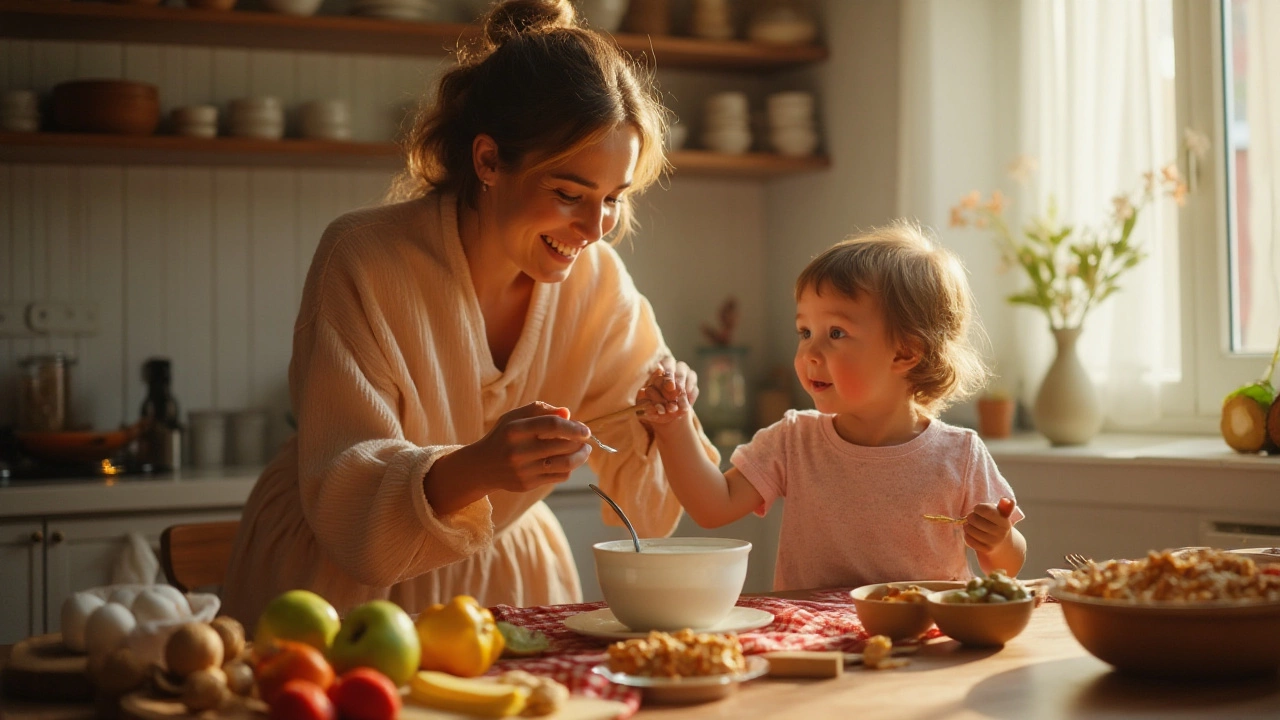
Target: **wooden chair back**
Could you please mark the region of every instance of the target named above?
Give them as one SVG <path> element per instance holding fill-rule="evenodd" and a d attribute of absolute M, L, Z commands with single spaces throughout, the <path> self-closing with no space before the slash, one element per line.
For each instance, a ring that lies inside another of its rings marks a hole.
<path fill-rule="evenodd" d="M 204 587 L 221 585 L 229 565 L 234 541 L 239 525 L 239 520 L 221 521 L 173 525 L 163 530 L 160 540 L 160 560 L 167 582 L 184 592 Z"/>

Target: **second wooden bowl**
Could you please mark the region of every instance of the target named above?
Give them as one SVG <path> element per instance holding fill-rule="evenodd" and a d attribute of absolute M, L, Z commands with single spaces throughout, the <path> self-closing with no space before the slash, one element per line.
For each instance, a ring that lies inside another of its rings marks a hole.
<path fill-rule="evenodd" d="M 52 97 L 53 117 L 57 127 L 66 131 L 132 135 L 152 135 L 156 130 L 160 121 L 158 89 L 153 85 L 126 80 L 88 79 L 62 83 L 54 87 Z"/>

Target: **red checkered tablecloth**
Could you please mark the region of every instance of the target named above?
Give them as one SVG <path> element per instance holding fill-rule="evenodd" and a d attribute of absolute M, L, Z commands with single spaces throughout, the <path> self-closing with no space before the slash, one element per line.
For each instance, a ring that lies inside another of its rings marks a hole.
<path fill-rule="evenodd" d="M 641 698 L 639 690 L 614 684 L 590 671 L 592 667 L 606 660 L 605 650 L 612 641 L 581 635 L 565 627 L 562 622 L 570 616 L 606 607 L 603 602 L 521 608 L 502 605 L 491 608 L 495 618 L 545 633 L 552 644 L 546 655 L 534 658 L 502 660 L 491 673 L 517 669 L 551 677 L 564 684 L 575 694 L 623 702 L 631 709 L 628 716 L 638 710 Z M 811 600 L 796 600 L 768 597 L 741 597 L 736 605 L 768 611 L 774 615 L 773 623 L 757 630 L 738 633 L 746 655 L 783 650 L 838 650 L 846 652 L 860 652 L 868 635 L 857 618 L 847 589 L 816 592 Z M 926 638 L 937 636 L 937 629 L 932 629 Z"/>

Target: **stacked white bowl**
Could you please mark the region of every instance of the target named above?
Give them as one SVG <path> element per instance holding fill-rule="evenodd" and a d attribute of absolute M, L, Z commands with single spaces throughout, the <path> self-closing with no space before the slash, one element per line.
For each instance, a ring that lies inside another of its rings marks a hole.
<path fill-rule="evenodd" d="M 35 132 L 39 130 L 40 119 L 37 94 L 31 90 L 8 90 L 0 94 L 0 130 L 12 132 Z"/>
<path fill-rule="evenodd" d="M 228 129 L 231 135 L 237 137 L 273 140 L 283 138 L 285 125 L 283 107 L 277 98 L 269 96 L 259 96 L 236 99 L 229 102 Z"/>
<path fill-rule="evenodd" d="M 814 97 L 812 93 L 801 91 L 788 91 L 770 95 L 766 100 L 766 109 L 770 132 L 770 144 L 778 153 L 788 156 L 807 156 L 814 152 L 819 142 L 814 120 Z"/>
<path fill-rule="evenodd" d="M 212 138 L 217 136 L 217 126 L 218 112 L 216 106 L 210 105 L 192 105 L 173 108 L 170 115 L 171 123 L 174 134 L 189 137 Z"/>
<path fill-rule="evenodd" d="M 299 132 L 303 138 L 326 140 L 347 140 L 351 136 L 349 111 L 345 101 L 338 99 L 326 99 L 307 102 L 301 105 L 298 110 Z"/>
<path fill-rule="evenodd" d="M 437 0 L 351 0 L 350 13 L 354 15 L 390 19 L 417 21 L 431 21 L 446 22 L 454 20 L 453 7 Z"/>
<path fill-rule="evenodd" d="M 738 91 L 727 91 L 710 95 L 705 102 L 703 123 L 702 144 L 712 151 L 729 154 L 743 154 L 750 148 L 752 139 L 750 128 L 747 95 Z"/>

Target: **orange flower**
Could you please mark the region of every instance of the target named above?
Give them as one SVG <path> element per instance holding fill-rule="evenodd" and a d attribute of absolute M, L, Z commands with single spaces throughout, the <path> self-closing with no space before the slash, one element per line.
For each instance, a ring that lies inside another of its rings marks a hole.
<path fill-rule="evenodd" d="M 993 191 L 990 201 L 987 205 L 987 209 L 994 215 L 1000 215 L 1006 203 L 1006 198 L 998 189 Z"/>
<path fill-rule="evenodd" d="M 980 192 L 978 190 L 974 190 L 962 198 L 960 202 L 960 207 L 967 209 L 975 209 L 980 205 L 982 197 Z"/>
<path fill-rule="evenodd" d="M 962 206 L 951 207 L 950 214 L 950 227 L 967 227 L 967 222 Z"/>

